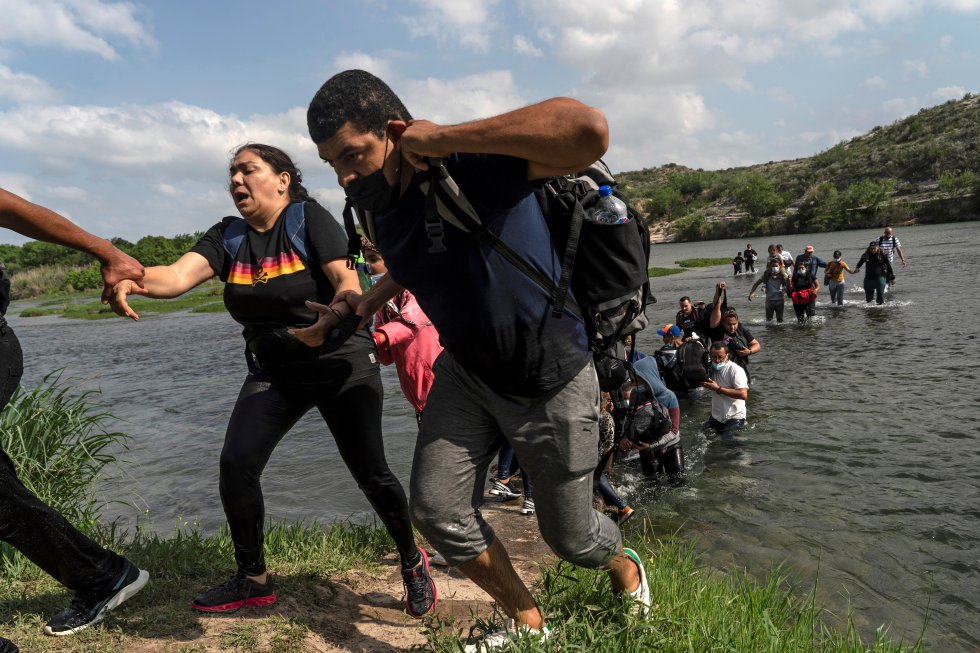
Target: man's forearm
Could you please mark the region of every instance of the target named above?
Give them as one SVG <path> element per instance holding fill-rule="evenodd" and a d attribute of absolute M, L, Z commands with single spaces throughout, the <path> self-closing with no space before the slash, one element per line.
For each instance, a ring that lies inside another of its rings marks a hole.
<path fill-rule="evenodd" d="M 5 227 L 31 238 L 62 245 L 86 252 L 103 262 L 108 261 L 115 249 L 107 240 L 99 238 L 87 232 L 57 213 L 4 190 L 0 188 L 0 227 Z"/>

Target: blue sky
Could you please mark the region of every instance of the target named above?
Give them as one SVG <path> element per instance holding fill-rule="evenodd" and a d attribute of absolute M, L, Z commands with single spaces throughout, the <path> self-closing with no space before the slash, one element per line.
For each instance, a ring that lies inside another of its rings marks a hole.
<path fill-rule="evenodd" d="M 267 142 L 285 148 L 303 168 L 307 187 L 337 214 L 343 195 L 306 135 L 305 108 L 319 85 L 335 72 L 352 67 L 365 68 L 387 79 L 416 117 L 451 123 L 494 114 L 555 95 L 571 95 L 603 110 L 610 122 L 611 148 L 606 157 L 614 171 L 630 170 L 672 162 L 710 169 L 807 156 L 871 129 L 977 89 L 975 70 L 980 69 L 980 0 L 610 0 L 604 3 L 549 0 L 367 0 L 356 3 L 306 0 L 278 3 L 243 0 L 123 2 L 108 0 L 0 0 L 0 185 L 63 214 L 97 235 L 129 238 L 201 231 L 235 211 L 225 189 L 229 151 L 247 141 Z M 0 232 L 0 242 L 25 242 L 12 232 Z"/>

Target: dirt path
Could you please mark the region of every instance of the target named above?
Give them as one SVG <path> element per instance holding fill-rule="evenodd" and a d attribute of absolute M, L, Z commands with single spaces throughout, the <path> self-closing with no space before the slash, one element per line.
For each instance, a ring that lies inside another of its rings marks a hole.
<path fill-rule="evenodd" d="M 172 639 L 142 639 L 127 643 L 125 650 L 142 653 L 198 653 L 239 650 L 252 651 L 284 650 L 274 642 L 291 639 L 291 628 L 296 638 L 288 649 L 322 653 L 338 651 L 387 652 L 404 651 L 425 641 L 419 622 L 404 615 L 401 597 L 401 581 L 397 556 L 393 553 L 383 560 L 384 569 L 380 574 L 355 571 L 316 584 L 300 596 L 282 595 L 277 603 L 269 608 L 253 609 L 242 615 L 209 617 L 201 615 L 197 632 Z M 485 504 L 482 509 L 501 541 L 505 543 L 518 573 L 531 586 L 539 579 L 539 565 L 552 560 L 550 551 L 540 538 L 535 518 L 518 514 L 519 502 Z M 489 617 L 492 613 L 491 599 L 457 570 L 433 565 L 432 570 L 438 593 L 437 614 L 456 619 L 466 632 L 475 617 Z M 296 629 L 290 624 L 302 624 L 306 629 Z"/>

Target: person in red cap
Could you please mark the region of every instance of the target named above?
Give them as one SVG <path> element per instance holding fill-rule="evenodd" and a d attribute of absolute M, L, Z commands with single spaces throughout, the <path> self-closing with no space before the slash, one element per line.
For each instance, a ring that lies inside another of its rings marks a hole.
<path fill-rule="evenodd" d="M 827 263 L 814 254 L 814 249 L 812 245 L 806 245 L 804 252 L 796 257 L 794 268 L 799 268 L 801 262 L 805 264 L 809 273 L 813 278 L 817 278 L 817 268 L 826 268 Z"/>

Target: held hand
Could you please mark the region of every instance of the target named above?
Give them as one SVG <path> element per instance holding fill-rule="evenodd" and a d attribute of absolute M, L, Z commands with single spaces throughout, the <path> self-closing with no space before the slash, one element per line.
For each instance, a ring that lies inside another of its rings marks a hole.
<path fill-rule="evenodd" d="M 339 303 L 335 308 L 333 305 L 329 306 L 310 301 L 305 301 L 306 306 L 318 314 L 318 319 L 312 326 L 288 329 L 288 333 L 310 347 L 317 347 L 323 344 L 330 330 L 338 324 L 339 320 L 338 312 L 342 315 L 352 313 L 351 309 L 344 303 Z"/>
<path fill-rule="evenodd" d="M 106 301 L 117 315 L 125 317 L 129 317 L 138 322 L 139 316 L 128 304 L 126 297 L 131 294 L 145 295 L 149 294 L 145 289 L 137 285 L 134 281 L 126 279 L 116 284 L 108 291 L 108 295 Z"/>
<path fill-rule="evenodd" d="M 893 286 L 896 284 L 896 280 L 897 279 L 893 278 L 889 280 L 889 285 Z"/>
<path fill-rule="evenodd" d="M 716 391 L 720 387 L 718 383 L 712 379 L 709 379 L 701 384 L 701 386 L 712 391 Z"/>
<path fill-rule="evenodd" d="M 722 291 L 726 289 L 726 283 L 722 281 L 723 282 L 718 282 L 716 285 L 716 295 L 720 293 Z"/>
<path fill-rule="evenodd" d="M 748 300 L 751 301 L 753 300 L 753 297 L 754 293 L 750 292 L 748 295 Z"/>
<path fill-rule="evenodd" d="M 143 288 L 144 266 L 135 259 L 118 249 L 114 249 L 113 255 L 101 264 L 101 274 L 104 285 L 101 300 L 102 304 L 109 304 L 116 285 L 125 280 L 132 280 L 139 288 Z"/>
<path fill-rule="evenodd" d="M 411 165 L 417 169 L 422 170 L 428 169 L 428 164 L 423 158 L 428 157 L 443 157 L 453 153 L 440 143 L 440 126 L 427 120 L 411 120 L 401 136 L 401 144 L 402 152 Z"/>

